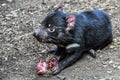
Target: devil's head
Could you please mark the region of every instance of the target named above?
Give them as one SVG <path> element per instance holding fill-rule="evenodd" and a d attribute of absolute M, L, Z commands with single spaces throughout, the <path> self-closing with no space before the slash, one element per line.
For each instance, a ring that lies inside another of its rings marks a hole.
<path fill-rule="evenodd" d="M 61 45 L 65 44 L 63 45 L 68 44 L 73 41 L 70 40 L 72 39 L 72 35 L 66 31 L 67 27 L 67 24 L 66 19 L 68 15 L 69 14 L 64 13 L 62 7 L 60 7 L 58 8 L 51 13 L 46 16 L 44 20 L 43 20 L 41 24 L 42 26 L 38 29 L 35 31 L 34 35 L 38 41 L 43 42 L 58 44 L 63 44 Z"/>

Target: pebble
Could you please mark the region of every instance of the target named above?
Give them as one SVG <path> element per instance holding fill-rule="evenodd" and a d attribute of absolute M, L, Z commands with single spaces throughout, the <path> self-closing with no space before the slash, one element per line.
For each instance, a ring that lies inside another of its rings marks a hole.
<path fill-rule="evenodd" d="M 101 80 L 114 80 L 110 78 L 100 78 L 102 79 L 98 79 Z"/>
<path fill-rule="evenodd" d="M 5 1 L 11 2 L 14 0 L 7 0 Z"/>
<path fill-rule="evenodd" d="M 114 42 L 118 42 L 117 41 L 116 37 L 115 39 L 113 39 Z"/>
<path fill-rule="evenodd" d="M 109 61 L 109 64 L 113 64 L 114 63 L 111 59 L 111 61 Z"/>
<path fill-rule="evenodd" d="M 98 79 L 101 80 L 106 80 L 106 78 L 101 78 L 103 79 Z"/>
<path fill-rule="evenodd" d="M 112 73 L 112 70 L 108 70 L 107 73 L 110 73 L 108 74 Z"/>
<path fill-rule="evenodd" d="M 17 58 L 18 57 L 14 57 L 12 58 L 16 60 Z"/>
<path fill-rule="evenodd" d="M 18 68 L 15 68 L 15 70 L 18 70 Z"/>
<path fill-rule="evenodd" d="M 6 18 L 14 16 L 12 14 L 8 14 L 7 13 Z"/>
<path fill-rule="evenodd" d="M 64 76 L 57 75 L 57 77 L 61 80 L 65 80 L 67 78 Z"/>
<path fill-rule="evenodd" d="M 17 11 L 11 11 L 11 12 L 13 16 L 13 17 L 17 17 L 18 16 L 16 12 Z"/>
<path fill-rule="evenodd" d="M 48 51 L 45 49 L 40 52 L 42 53 L 46 53 Z"/>
<path fill-rule="evenodd" d="M 3 7 L 7 5 L 8 4 L 4 3 L 2 5 Z"/>
<path fill-rule="evenodd" d="M 10 18 L 13 17 L 18 17 L 17 13 L 15 12 L 17 11 L 12 11 L 8 14 L 7 14 L 5 18 L 8 20 L 12 19 Z"/>
<path fill-rule="evenodd" d="M 110 45 L 109 48 L 112 49 L 116 46 Z"/>
<path fill-rule="evenodd" d="M 6 25 L 7 23 L 3 21 L 2 20 L 1 25 Z"/>
<path fill-rule="evenodd" d="M 117 67 L 120 71 L 120 66 L 118 66 Z"/>
<path fill-rule="evenodd" d="M 104 68 L 108 66 L 109 65 L 104 64 L 103 66 Z"/>

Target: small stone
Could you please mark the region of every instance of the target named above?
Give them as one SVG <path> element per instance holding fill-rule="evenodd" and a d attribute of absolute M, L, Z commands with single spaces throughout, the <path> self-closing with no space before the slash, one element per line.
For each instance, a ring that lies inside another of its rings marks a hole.
<path fill-rule="evenodd" d="M 109 46 L 110 49 L 112 49 L 116 46 L 110 45 L 112 46 Z"/>
<path fill-rule="evenodd" d="M 120 71 L 120 66 L 118 66 L 117 67 Z"/>
<path fill-rule="evenodd" d="M 8 14 L 7 13 L 6 18 L 13 16 L 12 14 Z"/>
<path fill-rule="evenodd" d="M 109 74 L 113 72 L 110 70 L 108 70 L 107 73 L 109 73 Z"/>
<path fill-rule="evenodd" d="M 17 58 L 18 57 L 14 57 L 12 58 L 16 60 Z"/>
<path fill-rule="evenodd" d="M 112 67 L 114 68 L 118 67 L 114 64 L 112 64 Z"/>
<path fill-rule="evenodd" d="M 4 68 L 1 68 L 0 71 L 4 71 Z"/>
<path fill-rule="evenodd" d="M 17 17 L 18 16 L 16 12 L 17 11 L 11 11 L 12 15 L 15 17 Z"/>
<path fill-rule="evenodd" d="M 98 79 L 101 80 L 106 80 L 106 78 L 101 78 L 103 79 Z"/>
<path fill-rule="evenodd" d="M 14 0 L 7 0 L 5 1 L 11 2 Z"/>
<path fill-rule="evenodd" d="M 7 5 L 8 4 L 4 3 L 2 5 L 3 7 Z"/>
<path fill-rule="evenodd" d="M 46 53 L 47 49 L 46 51 L 45 49 L 40 52 L 42 53 Z"/>
<path fill-rule="evenodd" d="M 18 70 L 18 68 L 15 68 L 15 70 Z"/>
<path fill-rule="evenodd" d="M 112 59 L 110 62 L 109 60 L 109 64 L 113 64 L 113 63 Z"/>
<path fill-rule="evenodd" d="M 64 76 L 57 75 L 57 77 L 61 80 L 65 80 L 67 78 Z"/>
<path fill-rule="evenodd" d="M 6 20 L 10 20 L 11 18 L 6 16 Z"/>
<path fill-rule="evenodd" d="M 98 79 L 101 80 L 111 80 L 111 78 L 101 78 L 103 79 Z"/>
<path fill-rule="evenodd" d="M 114 42 L 118 42 L 117 41 L 116 37 L 115 39 L 113 39 Z"/>
<path fill-rule="evenodd" d="M 101 53 L 102 51 L 101 50 L 97 50 L 97 53 Z"/>
<path fill-rule="evenodd" d="M 109 65 L 103 65 L 104 68 L 108 66 Z"/>

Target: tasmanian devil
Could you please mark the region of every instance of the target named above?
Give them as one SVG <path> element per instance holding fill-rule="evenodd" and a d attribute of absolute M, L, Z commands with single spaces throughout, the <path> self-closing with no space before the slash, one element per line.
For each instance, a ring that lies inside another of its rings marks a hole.
<path fill-rule="evenodd" d="M 86 52 L 90 52 L 91 48 L 93 50 L 103 49 L 106 46 L 112 42 L 112 27 L 110 19 L 108 15 L 104 11 L 98 10 L 91 10 L 83 12 L 79 14 L 68 14 L 63 11 L 62 7 L 60 7 L 48 14 L 45 18 L 41 23 L 43 27 L 36 30 L 34 34 L 35 37 L 38 41 L 48 43 L 52 43 L 56 45 L 57 45 L 57 49 L 52 50 L 55 51 L 55 57 L 56 55 L 58 60 L 59 59 L 58 65 L 53 67 L 52 70 L 53 74 L 57 74 L 58 73 L 67 67 L 74 63 L 80 58 L 82 54 Z"/>

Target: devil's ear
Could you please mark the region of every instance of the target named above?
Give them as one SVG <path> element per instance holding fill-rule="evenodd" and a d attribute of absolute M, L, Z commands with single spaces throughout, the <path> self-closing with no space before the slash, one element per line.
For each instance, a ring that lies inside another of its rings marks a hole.
<path fill-rule="evenodd" d="M 54 11 L 63 11 L 63 7 L 61 6 L 59 7 Z"/>

